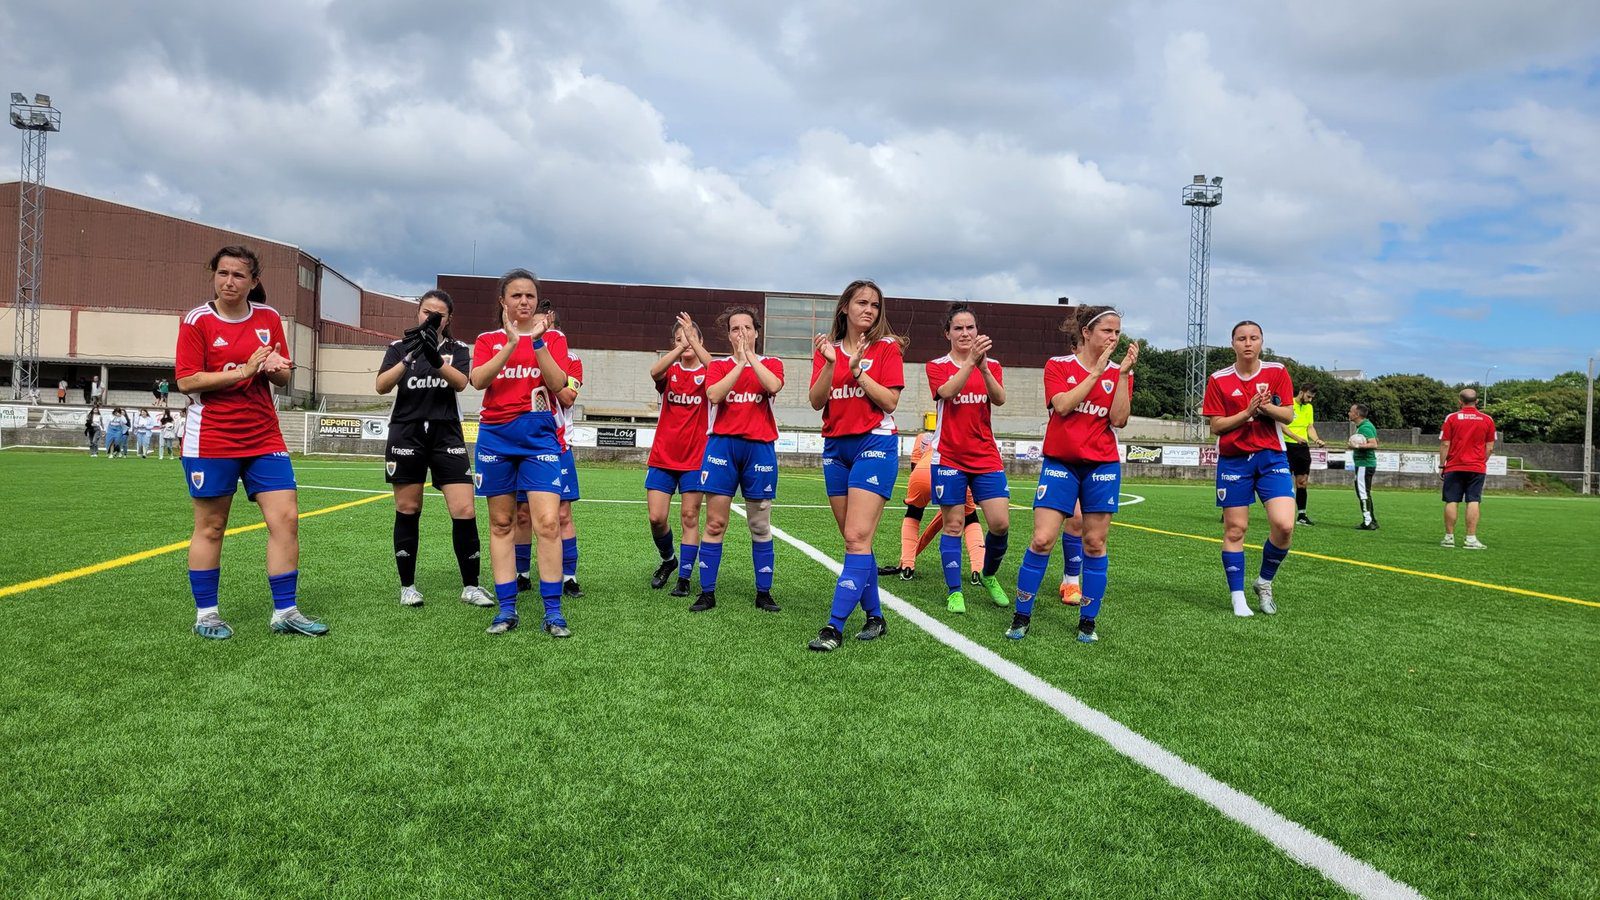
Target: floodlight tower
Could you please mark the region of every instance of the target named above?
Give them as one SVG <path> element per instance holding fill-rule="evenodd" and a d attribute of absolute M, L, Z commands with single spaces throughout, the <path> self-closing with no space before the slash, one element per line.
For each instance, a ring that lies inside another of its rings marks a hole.
<path fill-rule="evenodd" d="M 1186 421 L 1193 440 L 1203 440 L 1207 437 L 1201 411 L 1208 373 L 1207 368 L 1209 286 L 1209 261 L 1211 238 L 1211 210 L 1222 202 L 1221 177 L 1213 177 L 1208 181 L 1205 175 L 1195 175 L 1191 183 L 1182 190 L 1182 204 L 1191 208 L 1191 225 L 1188 294 L 1188 324 L 1187 329 L 1188 369 L 1186 383 Z"/>
<path fill-rule="evenodd" d="M 47 134 L 60 131 L 60 112 L 54 108 L 48 95 L 36 93 L 31 103 L 23 93 L 11 92 L 9 111 L 11 125 L 23 131 L 19 185 L 19 207 L 15 305 L 15 332 L 13 366 L 13 399 L 28 400 L 37 397 L 39 360 L 39 287 L 42 252 L 46 147 Z"/>

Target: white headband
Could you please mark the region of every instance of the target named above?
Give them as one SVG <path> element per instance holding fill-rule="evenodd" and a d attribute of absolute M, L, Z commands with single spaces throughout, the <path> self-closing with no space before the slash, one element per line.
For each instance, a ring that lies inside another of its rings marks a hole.
<path fill-rule="evenodd" d="M 1113 308 L 1103 311 L 1090 319 L 1089 322 L 1085 323 L 1081 328 L 1090 328 L 1098 319 L 1108 315 L 1117 315 L 1120 319 L 1120 313 Z"/>

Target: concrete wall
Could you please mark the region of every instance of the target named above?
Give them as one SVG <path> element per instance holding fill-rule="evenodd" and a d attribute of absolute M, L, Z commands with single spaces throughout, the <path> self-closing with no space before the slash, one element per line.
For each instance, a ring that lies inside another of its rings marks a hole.
<path fill-rule="evenodd" d="M 318 348 L 318 379 L 319 391 L 331 403 L 366 405 L 376 405 L 386 402 L 374 389 L 375 378 L 387 347 L 358 347 L 324 344 Z"/>

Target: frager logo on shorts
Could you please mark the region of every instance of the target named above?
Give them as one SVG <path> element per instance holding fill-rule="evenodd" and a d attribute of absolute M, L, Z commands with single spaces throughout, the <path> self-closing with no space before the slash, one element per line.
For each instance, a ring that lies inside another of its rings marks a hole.
<path fill-rule="evenodd" d="M 407 457 L 416 455 L 416 451 L 415 448 L 407 447 L 394 447 L 390 449 L 391 454 L 395 456 L 403 456 Z"/>
<path fill-rule="evenodd" d="M 1237 482 L 1242 479 L 1242 475 L 1231 473 L 1219 473 L 1218 476 L 1219 480 L 1230 482 Z"/>
<path fill-rule="evenodd" d="M 1281 474 L 1285 475 L 1290 474 L 1288 467 L 1276 467 L 1268 470 L 1269 474 Z"/>
<path fill-rule="evenodd" d="M 953 468 L 940 467 L 938 473 L 942 477 L 954 477 L 958 471 Z"/>
<path fill-rule="evenodd" d="M 553 454 L 538 454 L 534 458 L 540 462 L 559 462 L 560 456 Z"/>
<path fill-rule="evenodd" d="M 1036 490 L 1036 500 L 1042 500 L 1045 496 L 1047 492 L 1047 485 L 1040 483 Z"/>
<path fill-rule="evenodd" d="M 386 474 L 391 477 L 395 475 L 397 468 L 397 463 L 393 461 L 388 461 L 386 464 Z"/>
<path fill-rule="evenodd" d="M 1118 476 L 1114 473 L 1095 473 L 1091 475 L 1091 480 L 1097 482 L 1112 482 L 1116 481 Z"/>
<path fill-rule="evenodd" d="M 476 458 L 479 463 L 496 463 L 500 461 L 500 459 L 498 455 L 479 453 Z"/>
<path fill-rule="evenodd" d="M 884 450 L 864 450 L 859 453 L 858 458 L 863 459 L 887 459 L 887 454 Z"/>
<path fill-rule="evenodd" d="M 711 464 L 723 467 L 726 467 L 730 465 L 729 461 L 724 458 L 720 458 L 712 456 L 707 456 L 706 461 Z"/>
<path fill-rule="evenodd" d="M 451 447 L 446 450 L 447 454 L 452 455 L 466 455 L 466 448 L 463 446 L 459 446 L 455 447 Z"/>
<path fill-rule="evenodd" d="M 206 474 L 202 471 L 196 471 L 189 474 L 191 483 L 196 490 L 202 489 Z"/>
<path fill-rule="evenodd" d="M 758 473 L 771 473 L 775 472 L 776 467 L 758 464 L 757 464 L 752 467 Z"/>

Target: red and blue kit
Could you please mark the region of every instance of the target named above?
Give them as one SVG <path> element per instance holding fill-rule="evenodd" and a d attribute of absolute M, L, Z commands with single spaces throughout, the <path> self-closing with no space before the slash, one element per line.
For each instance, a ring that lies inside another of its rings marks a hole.
<path fill-rule="evenodd" d="M 711 361 L 706 378 L 708 384 L 717 384 L 736 369 L 740 369 L 732 388 L 722 401 L 713 405 L 709 415 L 709 435 L 700 469 L 700 490 L 709 494 L 732 496 L 737 489 L 748 500 L 775 499 L 777 472 L 775 442 L 778 436 L 771 398 L 755 372 L 727 357 Z M 784 368 L 780 359 L 760 356 L 756 362 L 783 381 Z"/>
<path fill-rule="evenodd" d="M 704 454 L 708 434 L 707 367 L 698 365 L 690 368 L 674 361 L 655 385 L 661 396 L 660 413 L 647 465 L 646 489 L 671 494 L 684 490 L 697 491 L 698 473 Z"/>
<path fill-rule="evenodd" d="M 574 453 L 571 448 L 570 432 L 574 422 L 571 406 L 565 406 L 558 402 L 554 411 L 558 422 L 558 436 L 562 449 L 561 453 L 562 501 L 575 501 L 581 498 Z M 568 347 L 563 347 L 562 351 L 567 355 L 568 363 L 564 366 L 570 383 L 582 384 L 584 377 L 584 369 L 582 359 Z"/>
<path fill-rule="evenodd" d="M 260 374 L 237 384 L 195 395 L 184 424 L 181 452 L 191 497 L 232 496 L 242 478 L 249 498 L 273 490 L 294 490 L 296 485 L 266 375 Z M 180 379 L 197 374 L 230 371 L 245 365 L 257 350 L 264 346 L 288 359 L 290 355 L 280 314 L 268 305 L 251 303 L 243 318 L 227 319 L 213 302 L 191 309 L 180 323 L 175 353 L 175 375 Z"/>
<path fill-rule="evenodd" d="M 1096 379 L 1085 399 L 1065 415 L 1051 414 L 1047 422 L 1042 467 L 1033 505 L 1057 510 L 1071 517 L 1076 506 L 1089 513 L 1115 513 L 1119 505 L 1121 466 L 1117 438 L 1109 420 L 1112 401 L 1123 376 L 1117 363 L 1109 363 Z M 1094 376 L 1074 354 L 1050 358 L 1044 369 L 1044 386 L 1047 409 L 1052 397 L 1071 391 Z M 1128 391 L 1133 391 L 1132 376 L 1128 376 Z"/>
<path fill-rule="evenodd" d="M 898 447 L 897 430 L 893 416 L 873 403 L 850 371 L 851 360 L 844 350 L 842 342 L 835 342 L 835 358 L 829 397 L 823 409 L 824 477 L 828 496 L 843 496 L 852 488 L 868 490 L 887 498 L 892 496 L 898 473 Z M 863 373 L 885 388 L 904 388 L 903 355 L 897 338 L 884 337 L 861 349 Z M 814 354 L 810 384 L 816 384 L 826 361 L 818 350 Z"/>
<path fill-rule="evenodd" d="M 969 488 L 976 502 L 1010 496 L 1002 459 L 992 430 L 992 406 L 985 377 L 977 368 L 972 369 L 960 391 L 948 399 L 939 397 L 939 390 L 960 373 L 961 365 L 947 355 L 924 365 L 929 387 L 936 405 L 937 421 L 932 448 L 932 490 L 939 505 L 964 505 Z M 998 361 L 986 357 L 984 364 L 995 381 L 1003 386 L 1003 368 Z"/>
<path fill-rule="evenodd" d="M 1294 495 L 1293 479 L 1289 469 L 1283 436 L 1283 424 L 1261 413 L 1218 438 L 1217 506 L 1222 507 L 1249 506 L 1257 496 L 1263 503 L 1276 497 Z M 1243 411 L 1255 394 L 1263 394 L 1274 406 L 1292 403 L 1294 392 L 1289 374 L 1283 364 L 1263 361 L 1249 377 L 1242 376 L 1233 365 L 1213 373 L 1208 380 L 1202 410 L 1205 417 L 1230 416 Z"/>
<path fill-rule="evenodd" d="M 533 491 L 561 494 L 560 455 L 564 448 L 553 394 L 544 383 L 531 337 L 519 336 L 505 365 L 485 390 L 475 459 L 477 492 L 482 497 Z M 479 334 L 473 349 L 473 369 L 493 359 L 512 339 L 503 329 Z M 549 348 L 564 372 L 571 364 L 563 343 Z"/>

